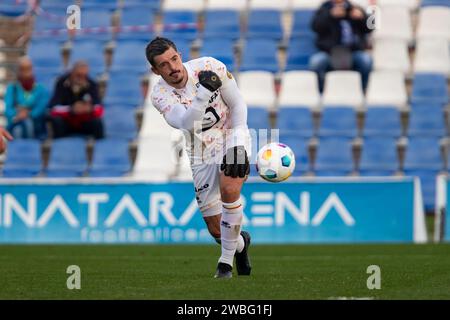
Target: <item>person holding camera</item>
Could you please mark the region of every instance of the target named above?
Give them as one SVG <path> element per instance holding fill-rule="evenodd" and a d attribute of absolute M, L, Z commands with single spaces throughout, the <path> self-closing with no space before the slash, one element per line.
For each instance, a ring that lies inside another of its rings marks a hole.
<path fill-rule="evenodd" d="M 313 17 L 311 26 L 316 35 L 316 45 L 319 51 L 310 58 L 309 64 L 309 68 L 318 74 L 320 91 L 322 91 L 326 72 L 334 70 L 353 70 L 358 71 L 361 75 L 364 90 L 367 85 L 369 75 L 372 68 L 372 59 L 370 55 L 364 51 L 367 46 L 367 36 L 372 30 L 368 23 L 369 17 L 361 7 L 354 5 L 349 0 L 331 0 L 322 4 Z"/>

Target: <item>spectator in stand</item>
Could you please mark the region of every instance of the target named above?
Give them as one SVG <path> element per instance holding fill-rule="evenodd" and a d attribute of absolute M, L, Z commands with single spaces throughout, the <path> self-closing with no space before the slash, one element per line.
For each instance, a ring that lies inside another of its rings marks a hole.
<path fill-rule="evenodd" d="M 333 70 L 353 70 L 357 71 L 361 74 L 363 87 L 366 88 L 369 75 L 372 68 L 372 59 L 370 55 L 364 51 L 367 46 L 367 38 L 372 29 L 369 25 L 368 21 L 369 17 L 361 7 L 353 5 L 349 0 L 331 0 L 322 4 L 315 14 L 312 21 L 312 28 L 316 35 L 316 46 L 320 51 L 311 57 L 309 63 L 309 67 L 318 74 L 320 91 L 322 91 L 326 72 Z"/>
<path fill-rule="evenodd" d="M 49 94 L 43 85 L 36 83 L 33 72 L 33 66 L 31 60 L 27 57 L 21 57 L 18 62 L 17 80 L 9 84 L 6 91 L 5 100 L 5 113 L 7 120 L 7 130 L 16 138 L 38 138 L 40 139 L 45 137 L 45 119 L 46 109 L 49 99 Z"/>
<path fill-rule="evenodd" d="M 96 139 L 100 139 L 104 137 L 104 132 L 102 119 L 103 111 L 99 94 L 97 83 L 88 76 L 89 72 L 89 66 L 85 61 L 80 61 L 75 63 L 70 72 L 61 76 L 56 82 L 53 96 L 49 104 L 50 110 L 50 121 L 54 138 L 64 137 L 72 135 L 78 135 L 91 136 Z"/>

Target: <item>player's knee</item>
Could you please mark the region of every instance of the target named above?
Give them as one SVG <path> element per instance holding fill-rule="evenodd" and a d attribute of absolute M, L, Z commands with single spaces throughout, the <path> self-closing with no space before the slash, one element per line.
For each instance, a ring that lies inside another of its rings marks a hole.
<path fill-rule="evenodd" d="M 222 200 L 225 202 L 232 202 L 239 198 L 240 194 L 240 186 L 228 184 L 224 184 L 226 185 L 221 186 L 221 190 Z M 235 199 L 233 200 L 223 200 L 225 199 Z"/>

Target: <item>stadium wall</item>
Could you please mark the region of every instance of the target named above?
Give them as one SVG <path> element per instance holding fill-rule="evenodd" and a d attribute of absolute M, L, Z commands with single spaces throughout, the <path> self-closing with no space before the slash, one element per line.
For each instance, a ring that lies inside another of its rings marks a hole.
<path fill-rule="evenodd" d="M 82 179 L 53 179 L 13 180 L 3 179 L 0 183 L 0 243 L 147 243 L 152 244 L 175 243 L 214 243 L 205 226 L 197 206 L 192 183 L 187 182 L 171 183 L 151 183 L 146 181 L 105 179 Z M 292 178 L 287 182 L 275 184 L 250 179 L 244 186 L 243 195 L 245 206 L 244 228 L 252 233 L 253 243 L 335 243 L 426 242 L 425 220 L 419 180 L 414 178 L 386 178 Z"/>

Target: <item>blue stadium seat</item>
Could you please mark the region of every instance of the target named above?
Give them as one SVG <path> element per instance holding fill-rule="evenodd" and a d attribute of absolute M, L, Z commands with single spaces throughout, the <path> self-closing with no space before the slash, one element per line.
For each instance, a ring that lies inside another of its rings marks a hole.
<path fill-rule="evenodd" d="M 55 139 L 52 144 L 48 166 L 46 170 L 46 175 L 49 177 L 80 177 L 83 173 L 87 166 L 86 143 L 84 139 L 79 137 L 70 137 L 66 138 Z"/>
<path fill-rule="evenodd" d="M 167 11 L 163 12 L 163 21 L 164 25 L 163 32 L 163 36 L 170 39 L 175 38 L 182 38 L 188 40 L 192 40 L 196 39 L 198 34 L 197 21 L 197 16 L 196 12 L 190 11 L 185 11 L 181 10 L 179 11 Z M 183 25 L 184 24 L 190 24 L 188 25 Z"/>
<path fill-rule="evenodd" d="M 293 70 L 309 70 L 309 60 L 312 55 L 318 51 L 315 45 L 314 41 L 314 37 L 310 36 L 298 38 L 292 38 L 287 49 L 287 58 L 286 71 Z"/>
<path fill-rule="evenodd" d="M 444 113 L 442 109 L 423 107 L 417 107 L 410 110 L 409 118 L 408 135 L 421 136 L 432 136 L 441 137 L 447 134 L 447 129 L 445 123 Z"/>
<path fill-rule="evenodd" d="M 301 136 L 280 130 L 279 141 L 280 142 L 290 147 L 295 154 L 296 166 L 292 176 L 299 176 L 304 174 L 311 169 L 311 165 L 309 157 L 309 139 Z"/>
<path fill-rule="evenodd" d="M 421 7 L 432 6 L 443 6 L 450 7 L 450 1 L 448 0 L 422 0 L 421 5 Z"/>
<path fill-rule="evenodd" d="M 27 8 L 27 3 L 26 1 L 20 2 L 18 2 L 14 0 L 10 0 L 8 1 L 3 1 L 0 5 L 0 15 L 4 16 L 13 17 L 21 16 L 22 15 L 26 12 Z"/>
<path fill-rule="evenodd" d="M 107 106 L 105 109 L 104 118 L 103 118 L 105 129 L 105 133 L 106 137 L 111 138 L 134 139 L 137 133 L 137 129 L 135 117 L 135 113 L 128 108 L 124 108 L 121 106 Z"/>
<path fill-rule="evenodd" d="M 278 109 L 277 124 L 277 128 L 287 133 L 291 133 L 299 136 L 311 138 L 314 134 L 314 128 L 312 114 L 310 108 L 294 107 L 287 107 Z"/>
<path fill-rule="evenodd" d="M 112 26 L 112 20 L 110 8 L 105 7 L 97 5 L 97 6 L 90 7 L 86 8 L 86 7 L 82 8 L 82 17 L 81 28 L 108 27 Z"/>
<path fill-rule="evenodd" d="M 224 63 L 229 71 L 234 71 L 234 63 L 233 40 L 229 39 L 225 39 L 217 38 L 219 39 L 212 38 L 208 38 L 203 40 L 203 45 L 200 50 L 200 56 L 210 56 L 215 58 L 219 60 Z"/>
<path fill-rule="evenodd" d="M 230 10 L 210 10 L 205 13 L 205 17 L 204 38 L 214 38 L 222 40 L 227 39 L 237 40 L 240 36 L 240 17 L 238 11 Z"/>
<path fill-rule="evenodd" d="M 131 166 L 130 163 L 128 142 L 126 139 L 106 138 L 107 139 L 98 140 L 95 144 L 93 155 L 92 164 L 88 171 L 90 177 L 115 177 L 122 176 L 129 171 Z"/>
<path fill-rule="evenodd" d="M 326 138 L 321 138 L 317 150 L 316 161 L 314 167 L 315 174 L 318 176 L 345 176 L 350 174 L 353 169 L 353 163 L 351 139 L 343 137 L 328 137 Z"/>
<path fill-rule="evenodd" d="M 160 8 L 161 0 L 128 0 L 123 2 L 123 8 L 132 7 L 139 7 L 144 10 L 152 10 L 154 11 L 159 9 Z"/>
<path fill-rule="evenodd" d="M 105 105 L 120 105 L 132 107 L 137 107 L 143 100 L 141 88 L 140 75 L 136 73 L 111 72 L 109 78 L 106 89 L 106 93 L 104 99 Z"/>
<path fill-rule="evenodd" d="M 77 31 L 76 31 L 73 37 L 74 40 L 91 40 L 104 41 L 104 42 L 113 40 L 112 39 L 113 34 L 112 30 L 103 31 L 99 32 L 85 32 L 83 30 Z"/>
<path fill-rule="evenodd" d="M 102 41 L 107 41 L 112 39 L 113 32 L 111 28 L 112 26 L 112 14 L 111 9 L 113 8 L 108 8 L 108 6 L 103 6 L 93 5 L 91 6 L 83 6 L 81 10 L 81 29 L 76 31 L 74 36 L 76 40 L 77 39 L 83 40 L 92 39 Z"/>
<path fill-rule="evenodd" d="M 89 64 L 90 72 L 93 76 L 94 75 L 101 73 L 105 71 L 106 67 L 104 52 L 105 42 L 101 41 L 93 40 L 79 40 L 73 42 L 73 46 L 70 55 L 70 59 L 69 66 L 73 65 L 76 61 L 83 60 Z"/>
<path fill-rule="evenodd" d="M 277 72 L 279 68 L 278 64 L 277 55 L 277 41 L 272 39 L 248 39 L 246 42 L 242 58 L 240 69 L 242 71 L 256 70 L 261 71 Z"/>
<path fill-rule="evenodd" d="M 293 23 L 291 36 L 296 37 L 301 36 L 305 36 L 305 35 L 309 36 L 313 35 L 313 30 L 312 32 L 311 25 L 312 19 L 315 13 L 315 10 L 297 10 L 293 12 Z"/>
<path fill-rule="evenodd" d="M 283 32 L 281 22 L 281 13 L 277 10 L 262 9 L 260 10 L 253 10 L 249 13 L 248 20 L 247 37 L 260 37 L 276 39 L 280 40 L 283 36 Z"/>
<path fill-rule="evenodd" d="M 444 74 L 422 73 L 418 73 L 414 75 L 413 82 L 412 92 L 411 97 L 411 103 L 417 103 L 424 102 L 440 104 L 447 104 L 449 101 L 448 89 L 447 84 L 447 80 Z"/>
<path fill-rule="evenodd" d="M 127 6 L 122 9 L 121 18 L 121 27 L 144 26 L 153 27 L 155 22 L 154 19 L 154 12 L 146 7 L 138 6 Z M 128 30 L 123 30 L 116 35 L 118 40 L 128 39 L 143 40 L 148 40 L 154 37 L 155 31 L 151 32 L 147 29 L 143 29 L 141 30 L 136 30 L 132 31 Z"/>
<path fill-rule="evenodd" d="M 401 122 L 401 118 L 400 113 L 397 107 L 391 107 L 387 106 L 383 107 L 371 107 L 369 105 L 365 114 L 365 118 L 363 130 L 363 135 L 367 137 L 372 136 L 399 137 L 402 133 Z"/>
<path fill-rule="evenodd" d="M 150 70 L 150 65 L 147 60 L 145 56 L 145 49 L 148 41 L 130 40 L 122 40 L 118 41 L 115 49 L 113 55 L 111 70 L 117 71 L 130 72 L 136 72 L 145 73 Z"/>
<path fill-rule="evenodd" d="M 50 10 L 59 9 L 65 10 L 61 12 L 63 13 L 61 14 L 66 14 L 66 10 L 68 6 L 78 3 L 77 2 L 76 0 L 45 0 L 39 2 L 40 7 L 47 11 L 50 9 Z"/>
<path fill-rule="evenodd" d="M 439 143 L 440 139 L 439 137 L 419 137 L 411 136 L 408 140 L 408 144 L 406 149 L 404 167 L 405 170 L 419 169 L 432 170 L 441 170 L 443 166 Z"/>
<path fill-rule="evenodd" d="M 139 6 L 129 6 L 122 9 L 121 18 L 121 25 L 124 26 L 148 25 L 154 24 L 154 12 L 147 10 L 143 10 L 143 8 Z"/>
<path fill-rule="evenodd" d="M 422 185 L 422 191 L 426 210 L 430 210 L 434 207 L 435 191 L 435 177 L 443 167 L 442 159 L 440 151 L 439 141 L 440 141 L 439 137 L 413 137 L 415 136 L 409 138 L 405 156 L 404 171 L 405 175 L 412 176 L 417 176 L 421 179 Z"/>
<path fill-rule="evenodd" d="M 34 66 L 35 72 L 38 73 L 37 71 L 57 72 L 61 72 L 63 69 L 63 61 L 61 51 L 61 41 L 32 40 L 30 44 L 28 51 L 28 55 L 32 61 Z"/>
<path fill-rule="evenodd" d="M 427 109 L 431 112 L 443 112 L 446 105 L 447 104 L 439 103 L 440 102 L 427 101 L 421 100 L 423 101 L 417 101 L 410 103 L 411 109 Z"/>
<path fill-rule="evenodd" d="M 62 6 L 59 4 L 52 5 L 47 7 L 43 3 L 44 7 L 44 12 L 36 16 L 35 19 L 34 25 L 33 27 L 34 31 L 55 30 L 61 30 L 67 28 L 66 23 L 67 18 L 66 14 L 67 6 Z"/>
<path fill-rule="evenodd" d="M 271 128 L 269 120 L 269 114 L 267 108 L 249 106 L 247 110 L 248 114 L 247 115 L 247 121 L 249 129 L 254 129 L 256 130 L 261 129 L 265 129 L 270 130 Z"/>
<path fill-rule="evenodd" d="M 59 72 L 50 71 L 46 72 L 42 70 L 38 71 L 40 72 L 35 72 L 35 74 L 37 82 L 44 86 L 47 90 L 50 95 L 52 95 L 57 78 L 61 75 Z"/>
<path fill-rule="evenodd" d="M 256 155 L 259 149 L 271 141 L 271 127 L 268 110 L 266 108 L 258 106 L 249 106 L 247 110 L 247 122 L 251 137 L 252 147 L 251 158 L 249 159 L 256 161 Z"/>
<path fill-rule="evenodd" d="M 247 122 L 250 132 L 252 139 L 253 147 L 261 148 L 262 146 L 261 144 L 265 142 L 270 142 L 271 138 L 271 127 L 269 119 L 269 113 L 267 108 L 253 106 L 249 106 L 247 113 Z M 252 150 L 252 159 L 256 159 L 256 154 L 259 150 Z"/>
<path fill-rule="evenodd" d="M 378 136 L 376 137 L 365 137 L 362 149 L 359 171 L 362 176 L 389 176 L 395 174 L 399 167 L 397 152 L 396 138 L 387 136 L 382 137 Z"/>
<path fill-rule="evenodd" d="M 318 135 L 321 136 L 330 136 L 353 137 L 357 137 L 357 132 L 356 113 L 353 107 L 337 106 L 326 106 L 322 111 L 322 113 Z"/>
<path fill-rule="evenodd" d="M 82 7 L 83 9 L 90 8 L 99 8 L 112 10 L 117 8 L 119 4 L 120 0 L 83 0 L 82 3 Z"/>
<path fill-rule="evenodd" d="M 4 165 L 3 166 L 3 176 L 13 178 L 22 178 L 33 177 L 41 171 L 42 167 L 41 148 L 39 140 L 25 139 L 17 139 L 8 143 L 8 149 Z"/>

